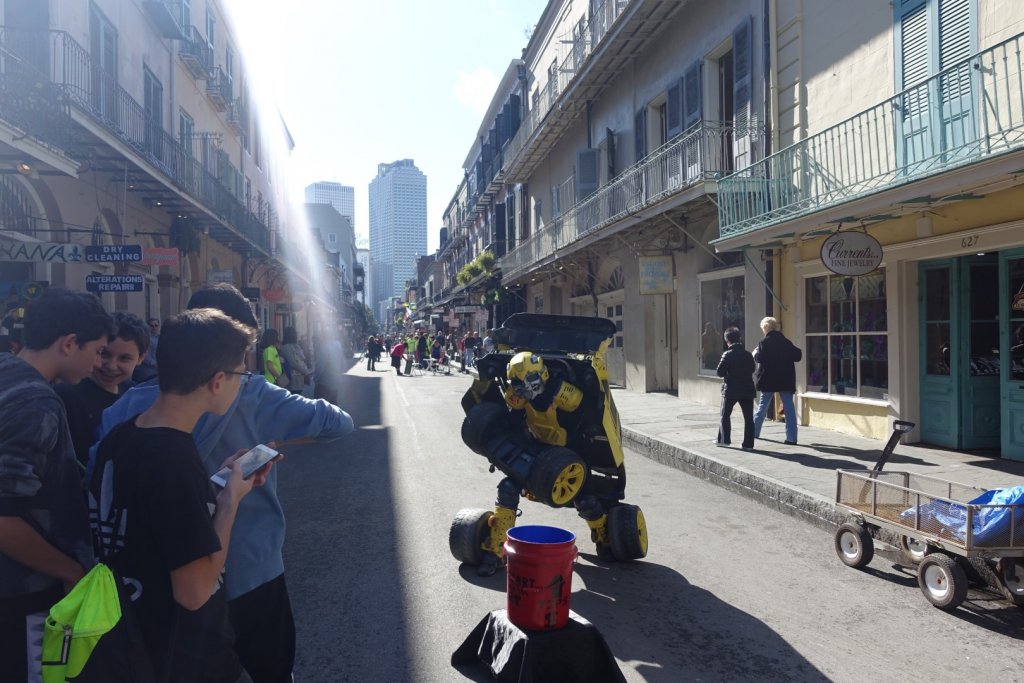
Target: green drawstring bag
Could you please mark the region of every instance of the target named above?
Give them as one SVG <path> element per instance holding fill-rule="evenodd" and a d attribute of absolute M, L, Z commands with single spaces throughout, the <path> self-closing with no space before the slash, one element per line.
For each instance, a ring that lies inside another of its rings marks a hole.
<path fill-rule="evenodd" d="M 79 676 L 101 638 L 116 626 L 122 615 L 117 583 L 112 571 L 105 564 L 98 564 L 78 582 L 69 594 L 51 608 L 45 623 L 42 656 L 43 683 L 63 683 Z"/>
<path fill-rule="evenodd" d="M 125 587 L 121 586 L 113 571 L 106 564 L 97 564 L 76 585 L 69 594 L 51 608 L 44 625 L 42 660 L 43 683 L 89 682 L 98 681 L 105 683 L 125 682 L 140 683 L 155 679 L 138 625 L 132 617 L 132 607 Z"/>

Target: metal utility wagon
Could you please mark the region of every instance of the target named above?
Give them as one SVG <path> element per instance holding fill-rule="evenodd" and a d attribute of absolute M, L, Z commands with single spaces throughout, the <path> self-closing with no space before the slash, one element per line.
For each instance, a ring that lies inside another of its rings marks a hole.
<path fill-rule="evenodd" d="M 932 477 L 901 471 L 859 471 L 839 470 L 837 474 L 836 509 L 850 512 L 850 520 L 839 527 L 835 535 L 835 549 L 841 561 L 850 567 L 864 568 L 874 556 L 876 540 L 886 554 L 894 552 L 898 564 L 917 564 L 919 586 L 930 603 L 942 609 L 952 610 L 962 603 L 967 594 L 969 580 L 989 585 L 1017 606 L 1024 605 L 1024 505 L 983 505 L 970 503 L 987 490 Z"/>

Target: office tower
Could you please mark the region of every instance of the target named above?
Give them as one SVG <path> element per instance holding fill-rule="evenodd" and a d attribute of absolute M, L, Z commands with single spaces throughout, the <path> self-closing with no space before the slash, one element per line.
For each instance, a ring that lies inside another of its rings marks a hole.
<path fill-rule="evenodd" d="M 390 163 L 378 165 L 378 175 L 369 183 L 369 201 L 370 247 L 373 270 L 372 290 L 375 304 L 392 296 L 400 296 L 404 301 L 406 294 L 406 283 L 415 276 L 414 258 L 427 252 L 426 177 L 415 165 L 412 159 L 404 159 Z"/>
<path fill-rule="evenodd" d="M 354 198 L 354 187 L 346 186 L 336 182 L 321 181 L 313 183 L 305 187 L 305 199 L 306 203 L 330 204 L 343 216 L 348 216 L 351 221 L 353 230 L 355 229 Z"/>

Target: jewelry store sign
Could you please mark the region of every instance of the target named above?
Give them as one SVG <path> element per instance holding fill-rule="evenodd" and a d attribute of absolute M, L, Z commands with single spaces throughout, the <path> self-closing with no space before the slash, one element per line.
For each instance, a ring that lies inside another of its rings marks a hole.
<path fill-rule="evenodd" d="M 824 241 L 821 248 L 821 259 L 824 266 L 833 273 L 846 276 L 861 276 L 872 272 L 878 268 L 882 260 L 882 246 L 874 237 L 866 233 L 854 231 L 846 231 L 833 234 Z"/>
<path fill-rule="evenodd" d="M 0 262 L 72 263 L 78 263 L 83 262 L 84 258 L 82 247 L 76 244 L 65 243 L 25 242 L 5 240 L 0 240 Z"/>

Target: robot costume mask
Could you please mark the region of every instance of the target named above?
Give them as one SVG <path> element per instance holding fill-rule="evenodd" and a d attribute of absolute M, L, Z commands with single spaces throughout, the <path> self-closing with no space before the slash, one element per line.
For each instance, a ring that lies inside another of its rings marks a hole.
<path fill-rule="evenodd" d="M 507 375 L 513 390 L 525 400 L 532 400 L 541 395 L 545 387 L 545 383 L 548 378 L 548 373 L 543 361 L 540 357 L 527 351 L 516 354 L 507 366 Z"/>

